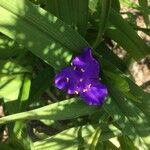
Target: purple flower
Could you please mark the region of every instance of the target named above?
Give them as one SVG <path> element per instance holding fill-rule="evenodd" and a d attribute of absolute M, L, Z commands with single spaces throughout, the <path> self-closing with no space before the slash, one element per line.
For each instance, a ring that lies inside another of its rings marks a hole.
<path fill-rule="evenodd" d="M 90 48 L 85 48 L 83 54 L 74 58 L 71 63 L 71 66 L 64 69 L 55 77 L 55 83 L 56 87 L 62 90 L 66 90 L 68 94 L 79 94 L 80 96 L 87 104 L 92 105 L 101 105 L 104 101 L 108 94 L 108 92 L 106 86 L 99 81 L 99 72 L 100 68 L 99 67 L 99 63 L 93 58 L 92 53 Z"/>

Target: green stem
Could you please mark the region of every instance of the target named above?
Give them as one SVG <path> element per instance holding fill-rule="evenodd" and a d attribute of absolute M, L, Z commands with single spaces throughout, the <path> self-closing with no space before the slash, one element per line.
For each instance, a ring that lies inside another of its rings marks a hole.
<path fill-rule="evenodd" d="M 109 11 L 111 7 L 111 0 L 102 0 L 101 5 L 100 3 L 101 7 L 100 5 L 101 10 L 100 19 L 99 17 L 100 20 L 99 29 L 97 37 L 95 43 L 93 45 L 94 50 L 99 44 L 102 40 L 102 37 L 105 30 L 106 25 L 109 15 Z"/>

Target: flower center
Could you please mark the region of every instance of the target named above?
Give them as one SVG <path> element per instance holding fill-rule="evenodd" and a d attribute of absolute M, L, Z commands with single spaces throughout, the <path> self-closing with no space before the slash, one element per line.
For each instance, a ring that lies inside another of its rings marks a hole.
<path fill-rule="evenodd" d="M 87 88 L 83 89 L 83 92 L 86 92 L 91 88 L 92 84 L 88 84 Z"/>

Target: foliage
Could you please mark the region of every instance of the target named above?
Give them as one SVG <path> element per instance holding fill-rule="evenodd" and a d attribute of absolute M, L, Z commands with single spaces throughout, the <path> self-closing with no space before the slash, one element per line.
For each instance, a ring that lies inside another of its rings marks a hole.
<path fill-rule="evenodd" d="M 8 133 L 8 140 L 0 143 L 0 148 L 10 150 L 33 149 L 37 150 L 48 149 L 58 150 L 63 149 L 88 149 L 92 150 L 107 149 L 132 149 L 130 150 L 138 149 L 145 150 L 150 147 L 150 140 L 149 136 L 150 128 L 149 126 L 150 122 L 150 95 L 135 84 L 128 69 L 130 63 L 134 60 L 139 60 L 150 54 L 150 48 L 143 39 L 138 36 L 137 31 L 142 31 L 149 35 L 150 31 L 150 22 L 149 18 L 150 12 L 148 8 L 148 0 L 139 0 L 139 3 L 134 3 L 129 0 L 117 0 L 115 1 L 109 0 L 48 0 L 0 0 L 0 10 L 1 14 L 0 21 L 0 102 L 3 107 L 5 116 L 0 119 L 0 137 L 2 141 L 4 131 Z M 76 96 L 71 96 L 54 88 L 54 78 L 56 73 L 61 69 L 68 66 L 73 56 L 80 54 L 84 47 L 92 47 L 94 56 L 99 62 L 101 66 L 101 80 L 108 87 L 109 95 L 103 106 L 98 107 L 87 106 L 81 99 Z M 120 12 L 120 5 L 126 6 L 138 10 L 143 16 L 146 26 L 144 29 L 139 27 L 133 22 L 131 14 L 128 13 L 129 19 L 123 19 Z M 127 53 L 126 59 L 120 59 L 111 51 L 116 45 L 122 47 Z"/>

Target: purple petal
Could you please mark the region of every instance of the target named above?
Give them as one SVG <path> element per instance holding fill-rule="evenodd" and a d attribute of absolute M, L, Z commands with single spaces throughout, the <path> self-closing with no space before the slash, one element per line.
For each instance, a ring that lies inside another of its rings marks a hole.
<path fill-rule="evenodd" d="M 81 75 L 81 73 L 76 70 L 72 67 L 68 67 L 64 69 L 60 72 L 60 73 L 56 75 L 55 80 L 55 85 L 58 89 L 62 89 L 67 90 L 67 93 L 70 94 L 75 94 L 76 92 L 76 88 L 77 82 Z"/>
<path fill-rule="evenodd" d="M 90 48 L 85 48 L 83 54 L 80 56 L 75 57 L 72 61 L 72 64 L 78 68 L 82 73 L 85 78 L 89 77 L 92 78 L 98 78 L 99 74 L 99 63 L 93 58 L 92 53 Z"/>
<path fill-rule="evenodd" d="M 81 66 L 86 64 L 84 63 L 88 63 L 92 61 L 96 61 L 95 60 L 92 55 L 92 52 L 90 48 L 85 48 L 82 54 L 82 55 L 75 57 L 72 61 L 73 65 L 77 66 Z"/>
<path fill-rule="evenodd" d="M 57 74 L 59 75 L 56 75 L 55 80 L 55 86 L 59 89 L 65 89 L 67 85 L 67 79 L 63 76 L 61 74 Z"/>
<path fill-rule="evenodd" d="M 88 87 L 82 90 L 84 91 L 81 93 L 80 92 L 80 97 L 87 103 L 90 105 L 101 105 L 104 101 L 108 94 L 108 92 L 106 86 L 99 82 L 95 83 L 92 84 Z"/>

